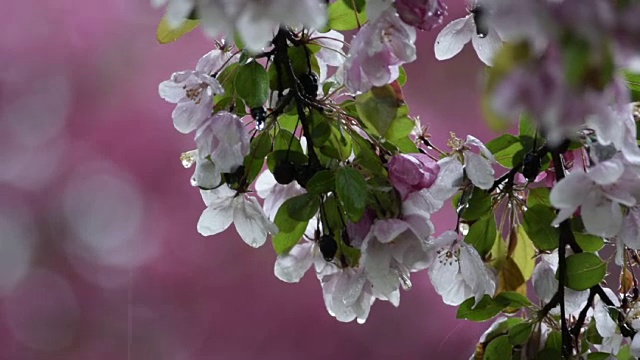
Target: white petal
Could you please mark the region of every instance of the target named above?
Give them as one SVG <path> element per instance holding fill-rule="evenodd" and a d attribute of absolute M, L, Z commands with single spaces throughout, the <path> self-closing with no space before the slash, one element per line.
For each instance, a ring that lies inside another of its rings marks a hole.
<path fill-rule="evenodd" d="M 555 278 L 555 270 L 546 261 L 542 261 L 536 265 L 532 276 L 532 280 L 535 292 L 539 299 L 544 302 L 549 302 L 554 295 L 558 288 L 558 282 Z"/>
<path fill-rule="evenodd" d="M 263 199 L 267 198 L 273 190 L 277 183 L 272 173 L 266 168 L 257 178 L 254 186 L 258 196 Z"/>
<path fill-rule="evenodd" d="M 386 219 L 384 220 L 376 220 L 372 226 L 372 227 L 367 238 L 371 237 L 375 237 L 379 242 L 384 243 L 388 243 L 396 239 L 397 237 L 408 229 L 408 224 L 400 219 Z"/>
<path fill-rule="evenodd" d="M 478 148 L 481 154 L 485 157 L 490 161 L 494 163 L 496 162 L 496 161 L 494 157 L 490 150 L 487 148 L 483 142 L 471 135 L 468 135 L 465 142 L 465 145 L 472 145 Z"/>
<path fill-rule="evenodd" d="M 597 294 L 597 296 L 594 308 L 594 316 L 596 323 L 596 327 L 600 335 L 604 337 L 609 337 L 613 336 L 616 332 L 618 327 L 616 323 L 609 314 L 607 307 Z M 617 296 L 608 288 L 603 289 L 610 299 L 617 300 Z"/>
<path fill-rule="evenodd" d="M 390 7 L 393 2 L 392 0 L 368 0 L 366 8 L 366 12 L 367 18 L 369 22 L 375 22 L 378 18 L 384 12 Z"/>
<path fill-rule="evenodd" d="M 463 166 L 454 155 L 437 161 L 440 168 L 440 170 L 434 184 L 428 189 L 433 199 L 438 202 L 437 206 L 438 210 L 443 204 L 439 202 L 443 202 L 452 197 L 458 191 L 462 181 L 463 175 Z"/>
<path fill-rule="evenodd" d="M 495 278 L 494 276 L 483 262 L 479 254 L 476 249 L 469 245 L 464 244 L 460 246 L 460 256 L 459 261 L 461 274 L 465 282 L 470 286 L 477 303 L 485 294 L 492 296 L 495 291 Z"/>
<path fill-rule="evenodd" d="M 435 56 L 438 60 L 445 60 L 451 58 L 460 52 L 465 44 L 471 39 L 475 32 L 472 17 L 467 15 L 467 17 L 454 20 L 445 27 L 438 35 L 434 46 Z"/>
<path fill-rule="evenodd" d="M 501 47 L 502 43 L 497 31 L 491 26 L 489 32 L 486 37 L 482 38 L 476 34 L 472 35 L 471 41 L 474 48 L 480 60 L 489 66 L 492 66 L 493 59 L 495 55 Z"/>
<path fill-rule="evenodd" d="M 640 336 L 634 336 L 634 337 L 630 345 L 631 354 L 635 357 L 640 357 Z"/>
<path fill-rule="evenodd" d="M 233 204 L 234 209 L 233 218 L 237 232 L 247 244 L 255 248 L 262 246 L 266 241 L 268 233 L 277 234 L 277 227 L 270 221 L 267 218 L 256 199 L 247 195 L 235 197 Z"/>
<path fill-rule="evenodd" d="M 363 242 L 362 251 L 362 256 L 361 261 L 369 280 L 377 292 L 381 293 L 387 299 L 399 286 L 399 278 L 397 273 L 391 269 L 391 264 L 392 258 L 388 246 L 379 242 L 374 238 L 368 238 Z"/>
<path fill-rule="evenodd" d="M 210 206 L 215 205 L 226 206 L 226 207 L 230 206 L 233 199 L 237 192 L 231 189 L 228 186 L 224 185 L 219 187 L 212 190 L 204 190 L 200 191 L 203 200 L 206 206 Z"/>
<path fill-rule="evenodd" d="M 160 83 L 158 89 L 160 97 L 167 101 L 171 103 L 177 103 L 181 101 L 186 98 L 186 94 L 183 85 L 170 80 L 167 80 Z"/>
<path fill-rule="evenodd" d="M 490 161 L 477 154 L 468 151 L 464 151 L 465 168 L 466 174 L 473 184 L 482 189 L 488 189 L 492 187 L 494 180 L 494 171 L 491 165 Z"/>
<path fill-rule="evenodd" d="M 207 189 L 212 189 L 221 184 L 221 175 L 212 162 L 206 159 L 197 161 L 193 178 L 195 181 L 195 185 Z"/>
<path fill-rule="evenodd" d="M 591 168 L 587 174 L 589 178 L 597 184 L 602 185 L 607 185 L 615 183 L 622 175 L 624 171 L 624 165 L 620 161 L 612 160 L 602 162 Z"/>
<path fill-rule="evenodd" d="M 173 122 L 175 129 L 182 133 L 189 133 L 197 129 L 211 113 L 213 109 L 213 103 L 207 105 L 207 102 L 203 102 L 197 105 L 191 101 L 184 102 L 178 103 L 172 114 Z"/>
<path fill-rule="evenodd" d="M 314 260 L 313 251 L 314 243 L 308 241 L 295 246 L 286 254 L 282 254 L 277 257 L 274 267 L 274 274 L 281 280 L 290 283 L 297 283 L 303 276 L 310 267 Z"/>
<path fill-rule="evenodd" d="M 199 233 L 205 236 L 215 235 L 227 229 L 233 220 L 233 208 L 223 203 L 219 203 L 212 206 L 207 207 L 202 214 L 198 222 L 197 227 Z"/>
<path fill-rule="evenodd" d="M 586 200 L 581 209 L 581 214 L 586 230 L 593 235 L 605 237 L 611 237 L 617 235 L 620 230 L 622 222 L 622 212 L 619 204 L 608 200 L 598 193 L 590 193 L 586 195 Z"/>
<path fill-rule="evenodd" d="M 585 174 L 581 172 L 572 172 L 554 186 L 550 194 L 550 201 L 553 206 L 558 209 L 566 209 L 574 211 L 581 205 L 584 200 L 584 195 L 592 191 L 593 186 L 591 182 Z"/>

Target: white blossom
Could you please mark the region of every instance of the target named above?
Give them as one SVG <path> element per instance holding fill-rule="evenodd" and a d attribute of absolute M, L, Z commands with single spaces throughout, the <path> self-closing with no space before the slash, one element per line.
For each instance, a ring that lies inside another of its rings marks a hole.
<path fill-rule="evenodd" d="M 454 20 L 441 30 L 436 39 L 434 47 L 435 55 L 438 60 L 446 60 L 451 58 L 456 55 L 461 51 L 465 44 L 471 41 L 474 49 L 479 57 L 486 65 L 491 66 L 495 53 L 499 50 L 502 45 L 502 40 L 497 30 L 493 24 L 482 24 L 479 28 L 476 23 L 478 16 L 473 15 L 479 8 L 483 9 L 482 22 L 487 22 L 488 12 L 490 10 L 485 1 L 474 1 L 469 7 L 470 13 L 466 17 Z M 485 34 L 485 25 L 488 31 Z"/>
<path fill-rule="evenodd" d="M 445 304 L 456 306 L 474 296 L 476 304 L 485 294 L 493 296 L 496 288 L 496 276 L 484 263 L 476 249 L 459 239 L 457 234 L 453 231 L 446 231 L 432 243 L 432 262 L 429 268 L 430 279 L 437 293 L 441 295 Z"/>
<path fill-rule="evenodd" d="M 618 326 L 609 313 L 609 308 L 600 297 L 598 293 L 594 299 L 594 306 L 593 315 L 595 322 L 596 329 L 603 339 L 601 344 L 595 346 L 599 351 L 609 353 L 616 356 L 622 344 L 623 339 Z M 620 304 L 618 297 L 609 288 L 603 288 L 604 292 L 617 308 Z"/>
<path fill-rule="evenodd" d="M 175 129 L 183 133 L 189 133 L 197 129 L 213 112 L 213 97 L 224 92 L 222 87 L 215 78 L 211 76 L 213 72 L 221 70 L 225 63 L 237 62 L 237 57 L 232 59 L 228 52 L 216 49 L 203 56 L 199 61 L 194 71 L 187 70 L 174 73 L 169 80 L 159 83 L 159 94 L 165 100 L 176 105 L 172 115 Z"/>
<path fill-rule="evenodd" d="M 238 193 L 224 185 L 212 190 L 201 190 L 201 195 L 207 207 L 202 214 L 198 223 L 198 230 L 202 235 L 207 236 L 218 234 L 228 228 L 232 222 L 233 222 L 238 233 L 245 242 L 253 247 L 260 247 L 265 243 L 269 233 L 273 235 L 277 234 L 278 229 L 266 216 L 255 198 L 245 193 Z"/>
<path fill-rule="evenodd" d="M 367 318 L 372 304 L 376 301 L 371 291 L 371 286 L 362 268 L 347 268 L 335 273 L 322 277 L 321 281 L 325 305 L 329 313 L 339 321 L 344 322 L 349 322 L 355 320 L 361 324 L 365 322 Z M 399 296 L 399 292 L 393 295 Z"/>
<path fill-rule="evenodd" d="M 198 157 L 199 161 L 209 158 L 219 172 L 224 173 L 229 173 L 234 171 L 243 164 L 244 157 L 249 154 L 250 148 L 250 137 L 242 121 L 234 114 L 224 111 L 219 111 L 207 120 L 197 131 L 195 139 L 198 149 Z"/>
<path fill-rule="evenodd" d="M 557 250 L 549 254 L 542 254 L 539 262 L 534 269 L 532 276 L 532 282 L 537 296 L 543 303 L 549 303 L 557 291 L 559 283 L 556 278 L 556 274 L 558 266 L 558 257 Z M 588 298 L 589 291 L 576 291 L 565 287 L 565 309 L 568 314 L 578 313 L 584 306 Z M 551 311 L 554 314 L 559 313 L 559 306 Z"/>
<path fill-rule="evenodd" d="M 299 185 L 295 179 L 290 183 L 285 185 L 277 183 L 273 175 L 269 169 L 265 169 L 257 178 L 255 184 L 255 188 L 258 196 L 264 200 L 263 208 L 269 219 L 274 220 L 278 210 L 283 203 L 290 198 L 306 193 L 306 190 Z"/>
<path fill-rule="evenodd" d="M 321 29 L 326 24 L 326 6 L 324 1 L 316 0 L 285 0 L 271 1 L 249 0 L 152 0 L 152 4 L 157 7 L 167 5 L 167 15 L 170 26 L 178 27 L 194 9 L 200 20 L 201 25 L 206 34 L 213 38 L 223 35 L 232 36 L 234 32 L 238 33 L 249 51 L 257 52 L 269 44 L 280 25 L 296 27 L 300 25 L 315 29 Z"/>
<path fill-rule="evenodd" d="M 571 216 L 579 207 L 586 231 L 594 235 L 608 237 L 615 236 L 620 230 L 623 219 L 621 205 L 630 206 L 635 206 L 636 200 L 633 194 L 638 192 L 638 183 L 637 176 L 630 170 L 626 169 L 625 164 L 618 156 L 609 160 L 601 162 L 592 167 L 586 173 L 576 169 L 555 185 L 550 194 L 550 200 L 552 205 L 560 210 L 552 224 L 557 225 Z M 629 181 L 621 181 L 630 178 Z"/>

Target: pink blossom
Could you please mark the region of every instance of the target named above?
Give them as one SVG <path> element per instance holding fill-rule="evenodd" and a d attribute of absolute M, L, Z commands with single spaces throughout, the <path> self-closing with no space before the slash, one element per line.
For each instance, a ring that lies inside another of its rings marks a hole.
<path fill-rule="evenodd" d="M 389 177 L 392 184 L 400 193 L 403 199 L 410 193 L 431 187 L 435 181 L 439 171 L 439 164 L 425 154 L 400 154 L 392 157 L 388 164 L 389 173 Z"/>
<path fill-rule="evenodd" d="M 197 131 L 195 139 L 198 147 L 198 151 L 199 161 L 210 157 L 218 172 L 225 173 L 234 171 L 243 164 L 244 158 L 249 152 L 249 135 L 242 122 L 236 115 L 224 111 L 220 111 L 205 121 L 205 122 Z"/>
<path fill-rule="evenodd" d="M 353 93 L 368 91 L 371 87 L 389 84 L 399 76 L 399 65 L 416 60 L 416 50 L 415 46 L 416 34 L 415 29 L 405 24 L 398 16 L 393 8 L 389 8 L 380 15 L 375 21 L 365 24 L 360 30 L 352 42 L 350 51 L 344 65 L 345 84 L 348 90 Z"/>
<path fill-rule="evenodd" d="M 447 13 L 447 7 L 441 0 L 398 0 L 396 3 L 396 8 L 399 15 L 402 20 L 409 25 L 416 27 L 422 30 L 430 30 L 437 26 L 441 25 L 444 17 Z"/>

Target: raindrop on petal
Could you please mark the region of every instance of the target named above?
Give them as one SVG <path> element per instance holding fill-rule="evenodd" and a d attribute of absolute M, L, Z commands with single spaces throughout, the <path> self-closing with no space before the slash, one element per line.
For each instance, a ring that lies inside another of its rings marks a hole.
<path fill-rule="evenodd" d="M 197 154 L 197 150 L 193 150 L 191 151 L 185 152 L 181 154 L 180 159 L 183 167 L 186 168 L 190 168 L 196 161 Z"/>

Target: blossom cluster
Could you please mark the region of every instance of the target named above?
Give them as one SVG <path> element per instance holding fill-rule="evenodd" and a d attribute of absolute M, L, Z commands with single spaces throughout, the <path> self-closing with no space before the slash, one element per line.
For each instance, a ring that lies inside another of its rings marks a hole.
<path fill-rule="evenodd" d="M 199 189 L 206 207 L 196 228 L 204 236 L 219 234 L 233 223 L 241 238 L 251 247 L 263 246 L 270 236 L 276 253 L 274 274 L 284 282 L 297 283 L 312 268 L 321 286 L 326 308 L 337 320 L 365 322 L 376 299 L 399 306 L 401 289 L 411 289 L 411 272 L 426 270 L 434 288 L 446 304 L 459 307 L 457 317 L 482 322 L 503 313 L 480 339 L 475 357 L 514 356 L 519 358 L 640 355 L 639 289 L 634 270 L 640 263 L 640 154 L 636 129 L 640 108 L 636 103 L 639 89 L 640 28 L 632 15 L 640 15 L 640 6 L 632 1 L 578 0 L 472 0 L 467 3 L 468 16 L 445 23 L 447 7 L 442 0 L 277 1 L 166 0 L 152 2 L 168 10 L 159 30 L 159 39 L 175 39 L 199 24 L 216 42 L 216 47 L 200 59 L 194 70 L 176 72 L 159 86 L 160 97 L 176 105 L 172 115 L 175 128 L 181 133 L 195 133 L 195 149 L 182 154 L 184 167 L 196 166 L 190 183 Z M 479 60 L 488 66 L 482 108 L 491 126 L 505 128 L 518 119 L 518 134 L 505 133 L 486 143 L 471 135 L 461 138 L 450 132 L 442 150 L 416 117 L 411 117 L 402 90 L 408 76 L 401 66 L 416 60 L 416 38 L 418 31 L 430 31 L 442 25 L 434 45 L 435 57 L 443 61 L 457 55 L 470 40 Z M 431 216 L 452 202 L 457 216 L 456 228 L 437 231 Z M 616 291 L 603 286 L 607 271 L 620 271 L 620 288 Z M 611 263 L 602 255 L 606 245 L 616 252 Z M 356 30 L 349 42 L 341 32 Z M 536 296 L 527 297 L 530 281 Z"/>

